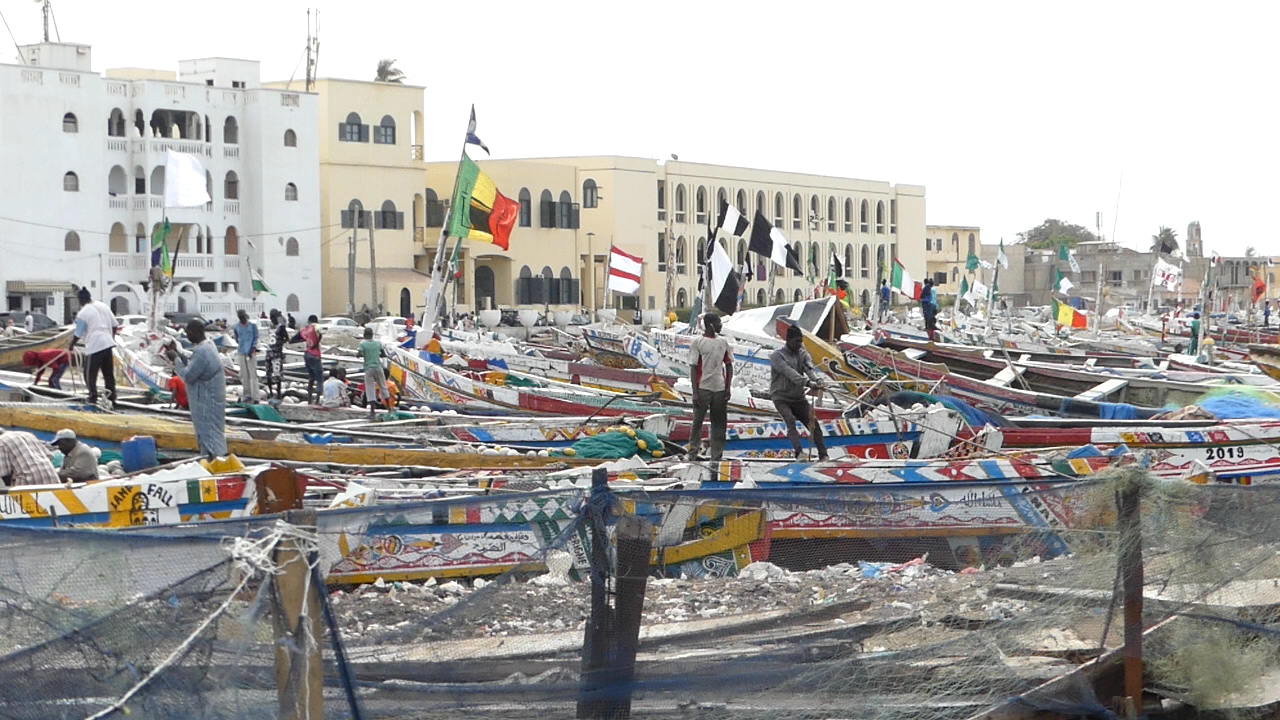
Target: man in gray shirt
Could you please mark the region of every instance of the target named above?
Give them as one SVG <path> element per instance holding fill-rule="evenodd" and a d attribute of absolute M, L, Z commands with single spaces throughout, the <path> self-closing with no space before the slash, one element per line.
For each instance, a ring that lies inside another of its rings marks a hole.
<path fill-rule="evenodd" d="M 61 451 L 64 457 L 58 473 L 59 478 L 68 482 L 82 482 L 98 479 L 98 461 L 92 451 L 86 444 L 79 442 L 74 431 L 69 429 L 62 429 L 57 432 L 51 444 Z"/>
<path fill-rule="evenodd" d="M 787 426 L 787 434 L 797 459 L 801 457 L 802 449 L 800 437 L 795 424 L 798 419 L 808 428 L 814 445 L 818 452 L 818 461 L 824 461 L 828 459 L 820 423 L 816 418 L 805 394 L 807 388 L 821 388 L 821 382 L 810 356 L 803 346 L 803 334 L 798 326 L 790 325 L 786 333 L 786 345 L 770 355 L 771 380 L 770 385 L 771 399 Z"/>
<path fill-rule="evenodd" d="M 721 459 L 727 430 L 727 413 L 728 391 L 732 381 L 733 369 L 733 355 L 728 341 L 718 334 L 722 328 L 720 317 L 714 313 L 708 313 L 703 317 L 704 335 L 696 338 L 691 342 L 689 358 L 693 391 L 693 416 L 688 458 L 692 460 L 697 458 L 701 441 L 704 418 L 709 409 L 711 422 L 710 459 L 717 462 Z"/>

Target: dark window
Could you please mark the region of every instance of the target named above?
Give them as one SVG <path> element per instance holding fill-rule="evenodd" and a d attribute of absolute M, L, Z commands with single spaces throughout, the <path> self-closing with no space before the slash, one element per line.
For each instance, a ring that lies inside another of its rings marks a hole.
<path fill-rule="evenodd" d="M 225 121 L 224 126 L 224 144 L 238 144 L 238 123 L 234 117 L 228 116 Z"/>
<path fill-rule="evenodd" d="M 582 207 L 588 209 L 598 207 L 598 187 L 595 181 L 589 178 L 583 184 L 583 194 Z"/>
<path fill-rule="evenodd" d="M 380 211 L 374 213 L 374 229 L 400 230 L 404 229 L 403 217 L 403 213 L 397 211 L 394 202 L 387 200 L 382 204 Z"/>
<path fill-rule="evenodd" d="M 882 234 L 885 232 L 884 203 L 883 201 L 878 201 L 876 207 L 876 232 Z"/>
<path fill-rule="evenodd" d="M 658 233 L 657 256 L 657 268 L 659 272 L 665 272 L 667 259 L 667 243 L 665 233 Z"/>
<path fill-rule="evenodd" d="M 224 198 L 228 200 L 238 200 L 238 175 L 233 171 L 228 171 L 225 176 L 224 183 Z"/>
<path fill-rule="evenodd" d="M 287 129 L 284 134 L 284 147 L 297 147 L 297 142 L 296 133 L 291 129 Z"/>
<path fill-rule="evenodd" d="M 792 228 L 799 231 L 803 226 L 803 209 L 801 196 L 798 194 L 793 195 L 792 210 Z"/>
<path fill-rule="evenodd" d="M 948 273 L 944 271 L 939 272 L 934 272 L 934 285 L 945 285 L 948 280 Z"/>
<path fill-rule="evenodd" d="M 298 197 L 296 184 L 292 183 L 287 183 L 285 187 L 285 201 L 297 201 Z"/>
<path fill-rule="evenodd" d="M 664 180 L 659 179 L 657 182 L 657 213 L 659 221 L 666 221 L 666 189 Z"/>
<path fill-rule="evenodd" d="M 556 228 L 556 204 L 549 190 L 544 189 L 540 196 L 540 227 L 545 228 Z"/>
<path fill-rule="evenodd" d="M 687 218 L 686 211 L 686 193 L 684 185 L 679 184 L 676 186 L 675 203 L 675 222 L 680 223 L 685 223 Z"/>
<path fill-rule="evenodd" d="M 73 113 L 65 113 L 62 123 L 63 133 L 78 133 L 78 121 L 76 117 Z"/>
<path fill-rule="evenodd" d="M 68 252 L 79 252 L 81 249 L 81 243 L 79 235 L 74 231 L 69 231 L 64 238 L 64 250 Z"/>
<path fill-rule="evenodd" d="M 864 233 L 869 232 L 869 202 L 865 199 L 861 201 L 860 208 L 860 231 Z"/>
<path fill-rule="evenodd" d="M 570 194 L 566 191 L 562 191 L 559 198 L 558 209 L 557 227 L 564 229 L 578 229 L 579 225 L 579 204 L 573 203 Z"/>
<path fill-rule="evenodd" d="M 291 237 L 287 239 L 286 248 L 286 257 L 295 257 L 299 256 L 299 246 L 296 238 Z"/>
<path fill-rule="evenodd" d="M 774 218 L 773 223 L 775 227 L 781 228 L 784 221 L 784 199 L 782 193 L 776 193 L 774 200 Z"/>
<path fill-rule="evenodd" d="M 345 122 L 339 123 L 338 136 L 340 141 L 345 142 L 368 142 L 368 126 L 361 123 L 361 118 L 357 113 L 351 112 L 347 117 Z"/>
<path fill-rule="evenodd" d="M 518 196 L 520 208 L 519 213 L 519 227 L 531 227 L 531 196 L 527 188 L 522 188 Z"/>
<path fill-rule="evenodd" d="M 374 141 L 375 144 L 389 144 L 394 145 L 396 142 L 396 128 L 394 120 L 391 116 L 384 116 L 381 121 L 379 126 L 375 128 Z"/>
<path fill-rule="evenodd" d="M 897 203 L 896 198 L 890 200 L 890 226 L 889 233 L 897 233 Z"/>
<path fill-rule="evenodd" d="M 707 220 L 706 214 L 707 212 L 706 205 L 707 201 L 706 188 L 699 186 L 695 195 L 695 222 L 698 224 L 705 224 Z"/>
<path fill-rule="evenodd" d="M 79 185 L 78 176 L 73 172 L 64 173 L 63 186 L 64 191 L 71 192 L 79 192 Z"/>

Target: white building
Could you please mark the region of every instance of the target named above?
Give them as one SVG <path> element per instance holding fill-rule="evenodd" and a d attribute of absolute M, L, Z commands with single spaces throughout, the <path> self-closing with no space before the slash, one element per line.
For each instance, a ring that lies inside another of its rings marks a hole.
<path fill-rule="evenodd" d="M 146 289 L 152 232 L 167 215 L 173 228 L 168 240 L 176 261 L 174 288 L 167 297 L 165 311 L 200 312 L 211 318 L 232 317 L 240 307 L 256 313 L 274 307 L 300 314 L 319 313 L 321 304 L 321 245 L 326 236 L 320 226 L 316 95 L 261 87 L 257 61 L 216 58 L 180 62 L 178 73 L 139 69 L 108 70 L 104 77 L 91 72 L 90 47 L 66 43 L 44 43 L 20 47 L 24 65 L 0 65 L 0 216 L 0 276 L 9 309 L 43 310 L 56 320 L 69 319 L 76 286 L 86 286 L 121 313 L 141 313 L 150 305 Z M 165 160 L 169 149 L 197 156 L 205 168 L 212 202 L 202 208 L 163 208 Z M 275 295 L 252 293 L 250 267 L 259 271 Z"/>

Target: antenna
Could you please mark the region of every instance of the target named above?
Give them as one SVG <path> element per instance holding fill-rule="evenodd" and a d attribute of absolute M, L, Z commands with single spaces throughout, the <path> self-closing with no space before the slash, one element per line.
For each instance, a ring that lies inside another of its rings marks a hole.
<path fill-rule="evenodd" d="M 319 49 L 319 37 L 320 13 L 319 9 L 315 9 L 315 16 L 314 27 L 312 21 L 312 9 L 307 10 L 307 33 L 305 90 L 310 93 L 316 79 L 316 70 L 318 65 Z"/>
<path fill-rule="evenodd" d="M 49 26 L 50 20 L 53 14 L 51 4 L 51 0 L 34 0 L 41 5 L 43 28 L 43 41 L 47 43 L 50 39 Z M 57 33 L 56 20 L 54 17 L 55 31 L 60 42 L 60 33 Z"/>

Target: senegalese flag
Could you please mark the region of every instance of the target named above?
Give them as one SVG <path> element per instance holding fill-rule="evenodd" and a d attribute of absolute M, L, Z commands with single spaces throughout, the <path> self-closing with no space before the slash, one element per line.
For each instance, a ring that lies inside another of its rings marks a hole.
<path fill-rule="evenodd" d="M 1054 314 L 1055 322 L 1059 325 L 1072 328 L 1083 329 L 1088 327 L 1088 319 L 1086 314 L 1073 308 L 1071 305 L 1054 300 Z"/>
<path fill-rule="evenodd" d="M 492 243 L 505 250 L 509 249 L 509 237 L 519 215 L 519 203 L 502 195 L 490 177 L 479 168 L 470 158 L 463 154 L 453 201 L 448 234 L 453 237 Z"/>
<path fill-rule="evenodd" d="M 267 293 L 272 295 L 276 295 L 269 287 L 258 270 L 254 269 L 252 272 L 252 290 L 255 295 L 259 293 Z"/>
<path fill-rule="evenodd" d="M 167 237 L 171 230 L 171 226 L 166 216 L 161 224 L 158 224 L 153 232 L 151 248 L 152 267 L 160 267 L 165 274 L 172 276 L 172 263 L 167 244 Z"/>

